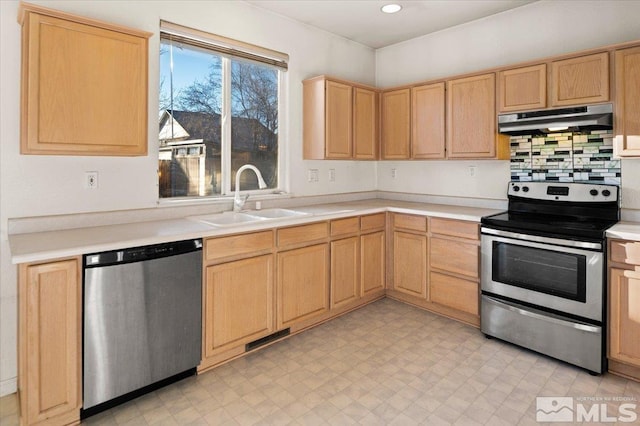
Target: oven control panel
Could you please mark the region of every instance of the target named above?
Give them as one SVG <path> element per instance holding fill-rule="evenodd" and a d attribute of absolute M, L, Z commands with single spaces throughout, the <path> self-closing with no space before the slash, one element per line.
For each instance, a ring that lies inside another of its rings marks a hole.
<path fill-rule="evenodd" d="M 541 200 L 552 200 L 578 202 L 617 202 L 619 198 L 619 187 L 615 185 L 610 185 L 587 183 L 538 182 L 509 182 L 508 195 L 511 197 L 516 197 Z"/>

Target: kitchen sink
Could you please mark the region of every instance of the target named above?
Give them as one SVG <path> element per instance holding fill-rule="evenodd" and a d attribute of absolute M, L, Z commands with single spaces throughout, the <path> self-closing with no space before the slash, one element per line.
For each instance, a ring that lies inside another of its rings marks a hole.
<path fill-rule="evenodd" d="M 245 213 L 225 212 L 222 213 L 200 216 L 189 217 L 188 219 L 202 222 L 217 227 L 227 227 L 266 220 L 266 218 L 247 214 Z"/>
<path fill-rule="evenodd" d="M 290 218 L 300 216 L 305 216 L 310 214 L 310 213 L 299 211 L 280 208 L 273 208 L 269 209 L 250 211 L 245 214 L 257 217 L 273 219 L 278 218 Z"/>

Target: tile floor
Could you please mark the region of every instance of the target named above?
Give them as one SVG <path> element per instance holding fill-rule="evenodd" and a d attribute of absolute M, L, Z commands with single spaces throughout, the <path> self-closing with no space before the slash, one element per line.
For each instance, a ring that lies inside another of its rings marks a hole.
<path fill-rule="evenodd" d="M 349 425 L 408 425 L 417 424 L 440 425 L 536 425 L 536 396 L 560 396 L 609 398 L 626 397 L 640 399 L 640 384 L 608 374 L 594 377 L 579 369 L 496 340 L 488 340 L 476 329 L 390 299 L 383 299 L 361 309 L 222 366 L 210 372 L 187 379 L 90 418 L 82 423 L 90 425 Z M 17 424 L 15 395 L 0 398 L 0 425 L 9 426 Z M 607 414 L 617 416 L 617 401 L 607 401 Z"/>

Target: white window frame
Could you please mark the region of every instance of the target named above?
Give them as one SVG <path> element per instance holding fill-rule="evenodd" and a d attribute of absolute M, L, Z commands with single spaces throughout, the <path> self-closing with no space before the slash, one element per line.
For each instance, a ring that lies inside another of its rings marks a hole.
<path fill-rule="evenodd" d="M 160 32 L 179 36 L 207 45 L 211 48 L 211 52 L 221 57 L 222 63 L 222 94 L 221 129 L 221 175 L 222 185 L 220 194 L 205 196 L 168 197 L 162 198 L 158 195 L 158 204 L 228 202 L 236 192 L 231 190 L 231 184 L 233 179 L 231 167 L 231 128 L 232 124 L 231 103 L 231 60 L 251 60 L 243 54 L 264 57 L 265 59 L 274 58 L 273 63 L 285 63 L 285 69 L 276 65 L 272 65 L 278 72 L 278 132 L 277 137 L 278 149 L 276 170 L 278 174 L 278 184 L 276 188 L 245 190 L 238 191 L 244 195 L 250 194 L 253 200 L 265 199 L 284 196 L 288 197 L 289 182 L 284 160 L 288 155 L 287 130 L 286 85 L 287 81 L 286 64 L 288 60 L 288 55 L 280 52 L 182 26 L 165 21 L 160 21 Z M 237 52 L 243 55 L 236 56 L 221 52 L 215 48 Z M 264 66 L 271 66 L 260 61 L 255 61 Z"/>

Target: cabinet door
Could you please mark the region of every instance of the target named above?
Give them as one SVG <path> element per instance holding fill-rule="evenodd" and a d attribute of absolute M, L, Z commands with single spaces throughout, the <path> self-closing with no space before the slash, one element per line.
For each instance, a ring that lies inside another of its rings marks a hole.
<path fill-rule="evenodd" d="M 79 263 L 77 259 L 36 265 L 21 265 L 20 274 L 19 368 L 22 416 L 25 424 L 31 424 L 49 419 L 55 423 L 66 424 L 79 420 L 81 381 L 81 283 Z"/>
<path fill-rule="evenodd" d="M 375 160 L 378 156 L 378 125 L 377 93 L 374 91 L 356 87 L 354 90 L 354 106 L 353 125 L 354 131 L 353 135 L 354 143 L 354 155 L 355 159 Z"/>
<path fill-rule="evenodd" d="M 442 159 L 445 155 L 445 87 L 444 83 L 438 83 L 436 84 L 428 85 L 417 87 L 411 89 L 411 98 L 412 102 L 411 109 L 412 116 L 411 151 L 412 158 L 421 159 Z"/>
<path fill-rule="evenodd" d="M 609 299 L 610 314 L 609 321 L 609 357 L 613 359 L 640 367 L 640 273 L 616 268 L 610 268 Z"/>
<path fill-rule="evenodd" d="M 360 296 L 359 264 L 359 245 L 358 236 L 344 239 L 331 242 L 331 308 L 334 309 L 354 301 Z"/>
<path fill-rule="evenodd" d="M 474 242 L 466 242 L 446 239 L 432 236 L 430 242 L 430 267 L 453 273 L 467 276 L 471 278 L 477 278 L 479 275 L 479 246 Z"/>
<path fill-rule="evenodd" d="M 21 153 L 26 154 L 103 155 L 147 155 L 147 139 L 148 55 L 147 38 L 126 33 L 28 12 L 23 27 L 22 98 L 22 120 Z"/>
<path fill-rule="evenodd" d="M 506 112 L 546 108 L 546 97 L 547 91 L 546 74 L 546 64 L 541 64 L 532 66 L 502 71 L 498 73 L 498 104 L 499 112 Z"/>
<path fill-rule="evenodd" d="M 622 156 L 627 156 L 640 157 L 640 108 L 640 47 L 636 47 L 617 51 L 615 53 L 616 85 L 616 111 L 615 115 L 616 123 L 616 135 L 615 140 L 616 154 Z"/>
<path fill-rule="evenodd" d="M 422 235 L 418 235 L 395 231 L 394 234 L 393 272 L 394 280 L 394 289 L 398 291 L 423 298 L 427 297 L 427 288 L 426 284 L 427 276 L 427 237 Z"/>
<path fill-rule="evenodd" d="M 496 156 L 496 120 L 495 97 L 495 73 L 447 81 L 448 98 L 447 111 L 447 156 L 451 158 L 488 158 Z"/>
<path fill-rule="evenodd" d="M 308 247 L 278 253 L 277 284 L 277 298 L 278 312 L 277 319 L 278 329 L 285 328 L 299 321 L 305 320 L 328 311 L 329 305 L 329 244 L 325 243 Z"/>
<path fill-rule="evenodd" d="M 408 159 L 410 156 L 410 138 L 411 134 L 410 123 L 410 88 L 381 93 L 381 121 L 382 135 L 381 139 L 383 159 Z"/>
<path fill-rule="evenodd" d="M 325 124 L 326 128 L 325 153 L 326 159 L 347 159 L 352 157 L 352 109 L 353 105 L 352 94 L 352 87 L 348 85 L 326 80 L 326 103 L 325 108 L 326 120 Z"/>
<path fill-rule="evenodd" d="M 429 276 L 429 292 L 430 300 L 435 303 L 475 315 L 479 315 L 479 291 L 477 282 L 463 279 L 435 272 L 431 272 Z"/>
<path fill-rule="evenodd" d="M 206 272 L 204 319 L 205 335 L 204 349 L 206 358 L 229 348 L 250 342 L 270 334 L 274 331 L 273 297 L 274 293 L 274 283 L 273 254 L 256 257 L 207 267 Z"/>
<path fill-rule="evenodd" d="M 360 276 L 361 280 L 362 296 L 365 296 L 372 292 L 383 290 L 385 287 L 385 231 L 381 231 L 360 236 L 361 270 Z"/>
<path fill-rule="evenodd" d="M 609 56 L 608 52 L 551 62 L 551 79 L 550 90 L 551 106 L 579 105 L 597 102 L 604 102 L 609 100 Z"/>

